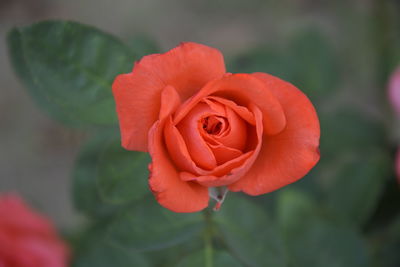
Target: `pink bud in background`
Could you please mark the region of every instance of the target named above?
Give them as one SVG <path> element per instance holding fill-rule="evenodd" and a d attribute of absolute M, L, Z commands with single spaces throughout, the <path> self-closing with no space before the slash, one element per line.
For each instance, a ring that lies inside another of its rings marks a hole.
<path fill-rule="evenodd" d="M 400 115 L 400 67 L 398 67 L 391 75 L 389 80 L 388 89 L 388 94 L 389 100 L 392 106 L 396 113 L 396 115 Z"/>
<path fill-rule="evenodd" d="M 53 226 L 48 219 L 40 215 L 27 206 L 18 196 L 8 194 L 6 195 L 0 195 L 0 267 L 64 267 L 68 266 L 68 249 L 64 242 L 59 237 Z"/>

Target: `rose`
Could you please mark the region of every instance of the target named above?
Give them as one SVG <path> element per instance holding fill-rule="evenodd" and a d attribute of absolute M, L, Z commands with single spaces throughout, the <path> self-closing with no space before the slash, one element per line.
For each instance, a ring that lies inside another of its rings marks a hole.
<path fill-rule="evenodd" d="M 311 103 L 304 94 L 291 84 L 265 73 L 245 74 L 234 74 L 226 73 L 222 54 L 217 50 L 197 43 L 184 43 L 164 54 L 157 54 L 146 56 L 136 63 L 131 73 L 118 75 L 113 84 L 113 89 L 120 126 L 123 147 L 129 150 L 149 151 L 151 156 L 149 185 L 158 202 L 163 206 L 175 212 L 192 212 L 201 210 L 208 206 L 209 195 L 215 188 L 233 191 L 242 191 L 250 195 L 260 195 L 277 189 L 303 177 L 319 160 L 319 122 L 315 111 Z M 221 201 L 224 196 L 218 196 L 216 200 Z"/>
<path fill-rule="evenodd" d="M 67 248 L 57 235 L 55 230 L 48 220 L 28 208 L 19 197 L 12 195 L 4 195 L 0 197 L 0 267 L 62 267 L 67 266 L 68 254 Z"/>
<path fill-rule="evenodd" d="M 399 67 L 393 71 L 393 72 L 390 76 L 388 86 L 388 99 L 392 106 L 392 107 L 396 113 L 396 117 L 400 116 L 400 65 Z"/>

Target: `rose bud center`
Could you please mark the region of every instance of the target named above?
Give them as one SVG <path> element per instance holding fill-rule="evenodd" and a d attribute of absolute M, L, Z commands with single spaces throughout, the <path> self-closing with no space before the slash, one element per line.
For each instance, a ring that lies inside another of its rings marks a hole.
<path fill-rule="evenodd" d="M 201 120 L 201 125 L 202 123 L 203 128 L 208 134 L 213 135 L 217 135 L 217 136 L 222 134 L 226 131 L 228 124 L 227 119 L 221 116 L 207 116 Z"/>

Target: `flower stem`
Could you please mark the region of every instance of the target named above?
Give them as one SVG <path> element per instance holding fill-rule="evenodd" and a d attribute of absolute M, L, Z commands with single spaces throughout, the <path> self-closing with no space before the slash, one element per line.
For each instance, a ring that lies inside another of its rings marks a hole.
<path fill-rule="evenodd" d="M 203 214 L 204 214 L 205 223 L 206 225 L 204 233 L 204 241 L 205 247 L 204 251 L 205 261 L 205 267 L 213 267 L 213 243 L 212 245 L 213 229 L 212 222 L 211 213 L 209 209 L 206 209 Z"/>

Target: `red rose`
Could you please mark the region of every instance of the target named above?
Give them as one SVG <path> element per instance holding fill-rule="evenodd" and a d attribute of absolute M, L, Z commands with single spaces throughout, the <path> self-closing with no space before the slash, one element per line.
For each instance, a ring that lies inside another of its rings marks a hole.
<path fill-rule="evenodd" d="M 58 236 L 55 230 L 49 221 L 28 208 L 18 196 L 8 195 L 0 196 L 0 267 L 63 267 L 67 266 L 68 252 L 67 248 Z"/>
<path fill-rule="evenodd" d="M 184 43 L 164 54 L 157 54 L 146 56 L 136 63 L 131 73 L 119 75 L 112 84 L 120 125 L 123 147 L 129 150 L 149 151 L 152 158 L 149 182 L 152 191 L 161 205 L 175 212 L 192 212 L 201 210 L 208 206 L 210 188 L 218 187 L 227 188 L 231 191 L 242 191 L 250 195 L 258 195 L 268 193 L 303 177 L 319 160 L 319 139 L 320 135 L 319 122 L 315 111 L 311 103 L 304 94 L 291 84 L 273 76 L 264 73 L 244 74 L 234 74 L 226 73 L 223 57 L 218 50 L 197 43 Z"/>

